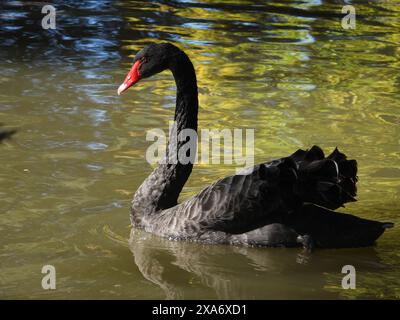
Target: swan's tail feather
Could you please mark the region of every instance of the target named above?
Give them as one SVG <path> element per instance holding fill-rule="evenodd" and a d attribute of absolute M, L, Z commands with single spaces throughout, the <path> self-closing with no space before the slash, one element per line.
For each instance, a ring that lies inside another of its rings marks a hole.
<path fill-rule="evenodd" d="M 331 209 L 336 209 L 345 203 L 356 201 L 357 163 L 355 160 L 347 160 L 346 155 L 340 152 L 337 148 L 326 158 L 322 150 L 317 146 L 313 146 L 309 151 L 299 150 L 289 157 L 295 161 L 298 167 L 298 182 L 295 186 L 295 191 L 305 202 L 309 202 Z"/>
<path fill-rule="evenodd" d="M 339 172 L 339 184 L 347 193 L 353 197 L 355 197 L 357 191 L 356 186 L 357 180 L 357 160 L 347 160 L 346 154 L 341 153 L 336 147 L 335 150 L 326 158 L 334 160 L 338 164 Z"/>

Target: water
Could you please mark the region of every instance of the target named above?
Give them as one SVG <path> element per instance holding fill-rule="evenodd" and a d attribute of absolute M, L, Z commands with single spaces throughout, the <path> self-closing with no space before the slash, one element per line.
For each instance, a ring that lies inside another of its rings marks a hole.
<path fill-rule="evenodd" d="M 150 143 L 145 140 L 145 131 L 154 128 L 166 129 L 173 114 L 175 90 L 171 75 L 166 72 L 144 81 L 121 97 L 116 96 L 116 90 L 128 71 L 134 53 L 150 41 L 170 41 L 185 50 L 194 62 L 198 78 L 200 107 L 199 126 L 205 128 L 255 128 L 255 160 L 259 162 L 287 155 L 297 149 L 317 144 L 329 151 L 337 145 L 351 157 L 359 160 L 359 202 L 347 206 L 346 210 L 362 217 L 395 222 L 399 226 L 400 182 L 399 114 L 400 84 L 400 1 L 345 1 L 355 5 L 358 14 L 355 31 L 341 28 L 341 1 L 240 1 L 189 1 L 51 1 L 57 9 L 57 30 L 41 30 L 41 2 L 2 1 L 0 18 L 0 122 L 19 131 L 14 138 L 1 145 L 0 196 L 0 298 L 126 298 L 130 299 L 163 298 L 290 298 L 400 298 L 400 259 L 398 226 L 386 232 L 375 247 L 358 249 L 319 250 L 309 257 L 298 249 L 269 249 L 214 246 L 169 241 L 135 230 L 130 242 L 129 207 L 132 194 L 152 169 L 143 158 Z M 194 194 L 213 181 L 235 171 L 230 165 L 202 165 L 196 167 L 180 199 Z M 41 287 L 41 267 L 47 264 L 55 265 L 57 272 L 57 290 L 44 291 Z M 357 273 L 357 290 L 341 290 L 341 267 L 347 264 L 355 265 Z"/>

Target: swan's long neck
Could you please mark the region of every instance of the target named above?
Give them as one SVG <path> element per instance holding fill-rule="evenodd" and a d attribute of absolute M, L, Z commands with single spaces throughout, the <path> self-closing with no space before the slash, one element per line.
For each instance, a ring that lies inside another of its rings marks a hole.
<path fill-rule="evenodd" d="M 184 52 L 180 51 L 180 53 L 170 58 L 170 69 L 174 76 L 177 88 L 176 105 L 173 130 L 177 132 L 171 132 L 170 137 L 178 137 L 178 139 L 170 139 L 167 149 L 167 163 L 160 164 L 144 181 L 135 194 L 132 203 L 132 218 L 138 217 L 141 215 L 151 214 L 177 205 L 178 196 L 191 173 L 193 165 L 191 161 L 186 164 L 181 163 L 177 152 L 186 142 L 179 139 L 180 135 L 184 129 L 191 129 L 197 131 L 198 95 L 195 71 L 191 62 Z M 177 158 L 177 161 L 172 160 Z"/>

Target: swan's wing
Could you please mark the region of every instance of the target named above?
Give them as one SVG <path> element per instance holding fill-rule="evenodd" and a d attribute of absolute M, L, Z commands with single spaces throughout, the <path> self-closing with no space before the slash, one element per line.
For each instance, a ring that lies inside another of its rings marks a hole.
<path fill-rule="evenodd" d="M 190 201 L 191 205 L 187 209 L 194 218 L 197 212 L 199 221 L 205 228 L 230 233 L 240 233 L 247 232 L 271 223 L 280 223 L 287 215 L 301 207 L 304 202 L 308 202 L 332 209 L 335 209 L 350 201 L 355 201 L 357 164 L 354 160 L 347 160 L 345 155 L 336 150 L 326 158 L 319 147 L 315 146 L 307 151 L 299 150 L 290 156 L 255 166 L 250 173 L 243 175 L 235 175 L 223 179 L 206 188 Z"/>
<path fill-rule="evenodd" d="M 220 180 L 206 188 L 189 201 L 191 204 L 189 210 L 198 214 L 196 218 L 203 229 L 208 230 L 221 231 L 234 234 L 243 233 L 263 226 L 269 224 L 279 222 L 281 215 L 285 213 L 290 212 L 300 204 L 300 199 L 296 197 L 293 191 L 293 185 L 296 179 L 296 172 L 295 163 L 286 157 L 285 159 L 276 160 L 272 163 L 257 165 L 250 174 L 230 176 Z"/>
<path fill-rule="evenodd" d="M 292 210 L 301 204 L 301 199 L 295 196 L 293 186 L 297 178 L 296 171 L 296 164 L 291 158 L 283 158 L 269 163 L 255 166 L 251 173 L 231 176 L 220 180 L 205 188 L 200 193 L 178 205 L 142 219 L 142 223 L 147 231 L 164 235 L 168 235 L 174 238 L 197 238 L 204 233 L 215 232 L 214 236 L 228 234 L 238 234 L 253 230 L 271 223 L 278 222 L 282 215 Z M 220 239 L 214 239 L 213 242 L 224 242 Z"/>
<path fill-rule="evenodd" d="M 332 209 L 342 206 L 345 202 L 354 201 L 357 166 L 355 161 L 348 161 L 345 156 L 336 149 L 330 157 L 325 158 L 321 149 L 316 146 L 307 151 L 299 150 L 290 156 L 255 166 L 245 174 L 230 176 L 220 180 L 207 187 L 195 196 L 172 208 L 163 211 L 149 218 L 147 223 L 149 231 L 162 230 L 163 235 L 168 234 L 174 237 L 187 238 L 209 231 L 219 231 L 230 234 L 240 234 L 274 223 L 282 223 L 293 212 L 297 210 L 306 202 L 312 203 Z"/>

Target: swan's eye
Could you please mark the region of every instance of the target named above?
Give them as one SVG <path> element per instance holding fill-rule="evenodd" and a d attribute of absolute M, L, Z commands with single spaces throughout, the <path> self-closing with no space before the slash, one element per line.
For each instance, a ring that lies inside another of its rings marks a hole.
<path fill-rule="evenodd" d="M 139 60 L 143 63 L 144 63 L 148 62 L 148 58 L 144 56 Z"/>

